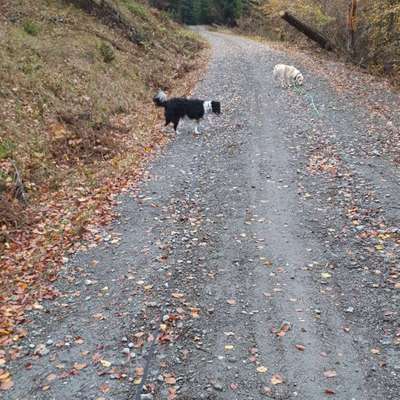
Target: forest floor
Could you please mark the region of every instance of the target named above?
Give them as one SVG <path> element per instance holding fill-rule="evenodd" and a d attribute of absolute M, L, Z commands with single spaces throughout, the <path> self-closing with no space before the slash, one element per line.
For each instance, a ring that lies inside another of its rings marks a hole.
<path fill-rule="evenodd" d="M 8 365 L 8 371 L 13 377 L 14 387 L 2 394 L 4 399 L 203 399 L 291 399 L 392 400 L 400 398 L 400 271 L 399 96 L 385 83 L 332 60 L 313 59 L 308 55 L 232 35 L 200 30 L 213 48 L 207 73 L 194 92 L 199 97 L 222 101 L 222 117 L 211 116 L 203 125 L 201 135 L 193 135 L 189 122 L 150 166 L 139 186 L 119 198 L 118 218 L 103 235 L 103 243 L 77 255 L 64 266 L 56 286 L 62 296 L 37 306 L 30 314 L 29 336 L 17 344 L 19 357 Z M 281 62 L 295 65 L 304 72 L 305 84 L 301 89 L 281 89 L 272 79 L 273 65 Z"/>

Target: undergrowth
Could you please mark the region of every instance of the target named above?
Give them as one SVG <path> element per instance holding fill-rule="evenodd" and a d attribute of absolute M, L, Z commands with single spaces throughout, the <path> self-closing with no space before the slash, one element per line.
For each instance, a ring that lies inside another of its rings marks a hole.
<path fill-rule="evenodd" d="M 88 232 L 88 226 L 98 222 L 108 222 L 110 213 L 103 211 L 113 191 L 124 186 L 123 182 L 133 176 L 143 160 L 162 139 L 155 127 L 157 112 L 150 101 L 157 88 L 180 90 L 180 95 L 189 91 L 183 78 L 197 69 L 198 53 L 205 45 L 195 34 L 188 32 L 158 12 L 134 0 L 107 0 L 93 4 L 106 4 L 108 8 L 89 12 L 79 6 L 83 2 L 72 0 L 37 0 L 33 8 L 31 0 L 4 0 L 0 6 L 0 259 L 2 266 L 0 273 L 0 300 L 33 292 L 36 283 L 49 274 L 50 260 L 59 259 L 65 250 L 74 246 L 72 241 Z M 110 7 L 124 24 L 114 25 L 108 15 Z M 26 193 L 28 206 L 18 200 L 16 193 Z M 0 329 L 5 324 L 0 303 Z M 22 182 L 16 182 L 17 173 Z M 5 342 L 0 335 L 0 345 Z"/>

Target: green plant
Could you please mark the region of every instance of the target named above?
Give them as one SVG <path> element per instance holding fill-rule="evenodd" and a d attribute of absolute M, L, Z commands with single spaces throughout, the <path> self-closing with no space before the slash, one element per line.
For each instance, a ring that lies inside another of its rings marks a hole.
<path fill-rule="evenodd" d="M 15 147 L 14 143 L 9 140 L 6 139 L 1 142 L 0 143 L 0 160 L 5 159 L 9 157 L 12 151 Z"/>
<path fill-rule="evenodd" d="M 148 17 L 148 12 L 146 8 L 141 4 L 135 2 L 131 0 L 124 0 L 124 2 L 130 12 L 144 19 L 147 19 Z"/>
<path fill-rule="evenodd" d="M 23 27 L 24 31 L 28 34 L 33 36 L 37 36 L 38 35 L 40 31 L 40 27 L 35 22 L 28 20 L 24 22 Z"/>
<path fill-rule="evenodd" d="M 108 44 L 104 42 L 100 45 L 100 52 L 103 58 L 104 62 L 108 63 L 112 62 L 115 58 L 115 54 L 113 48 Z"/>

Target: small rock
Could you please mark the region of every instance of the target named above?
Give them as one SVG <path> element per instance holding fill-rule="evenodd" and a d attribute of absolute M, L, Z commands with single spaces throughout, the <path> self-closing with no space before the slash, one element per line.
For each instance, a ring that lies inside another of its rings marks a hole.
<path fill-rule="evenodd" d="M 34 353 L 35 355 L 44 356 L 48 354 L 49 352 L 45 344 L 40 344 L 38 345 L 37 345 L 34 351 Z"/>
<path fill-rule="evenodd" d="M 213 388 L 218 391 L 223 391 L 223 387 L 222 384 L 218 381 L 213 381 L 212 384 Z"/>
<path fill-rule="evenodd" d="M 354 311 L 354 307 L 349 307 L 344 311 L 347 313 L 353 313 Z"/>
<path fill-rule="evenodd" d="M 146 393 L 148 394 L 141 394 L 140 399 L 143 400 L 153 400 L 153 395 L 150 393 Z"/>

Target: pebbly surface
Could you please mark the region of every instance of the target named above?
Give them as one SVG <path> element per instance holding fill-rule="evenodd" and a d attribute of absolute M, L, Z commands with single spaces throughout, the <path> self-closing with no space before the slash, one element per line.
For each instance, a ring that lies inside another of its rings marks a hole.
<path fill-rule="evenodd" d="M 22 345 L 25 356 L 16 360 L 10 369 L 16 386 L 1 397 L 8 400 L 43 399 L 228 399 L 377 400 L 398 400 L 400 391 L 399 260 L 399 169 L 371 132 L 367 109 L 332 89 L 327 78 L 311 71 L 297 59 L 296 63 L 305 73 L 305 87 L 301 90 L 283 90 L 272 81 L 272 68 L 277 62 L 294 63 L 289 54 L 256 42 L 234 36 L 200 30 L 212 45 L 213 53 L 207 74 L 196 90 L 196 96 L 223 102 L 222 117 L 211 116 L 202 126 L 202 135 L 193 135 L 188 122 L 150 168 L 140 187 L 119 200 L 120 218 L 113 225 L 103 245 L 76 256 L 65 268 L 58 285 L 64 296 L 31 312 L 30 336 Z M 145 384 L 141 397 L 136 394 L 144 375 Z M 389 107 L 398 97 L 384 99 Z"/>

